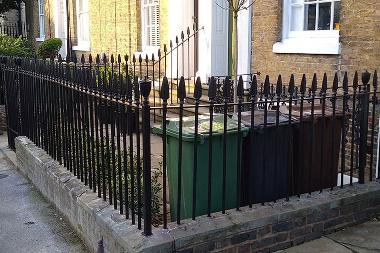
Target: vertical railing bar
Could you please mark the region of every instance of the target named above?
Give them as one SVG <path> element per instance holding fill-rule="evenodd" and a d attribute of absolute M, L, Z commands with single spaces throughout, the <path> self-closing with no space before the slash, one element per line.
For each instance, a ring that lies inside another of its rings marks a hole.
<path fill-rule="evenodd" d="M 140 97 L 142 97 L 142 93 L 140 93 L 139 85 L 140 84 L 136 81 L 134 85 L 135 91 L 135 106 L 136 104 L 135 113 L 135 117 L 136 123 L 135 121 L 136 133 L 136 160 L 137 172 L 136 176 L 137 186 L 137 211 L 138 225 L 138 229 L 141 229 L 142 225 L 141 223 L 142 217 L 142 207 L 141 209 L 142 201 L 141 203 L 142 196 L 141 191 L 142 193 L 141 184 L 141 157 L 140 128 L 140 110 L 141 106 L 140 101 Z M 140 63 L 140 71 L 142 71 L 141 68 L 141 60 Z"/>
<path fill-rule="evenodd" d="M 336 122 L 336 103 L 337 93 L 338 83 L 338 79 L 337 72 L 334 77 L 333 84 L 333 91 L 331 100 L 333 112 L 332 113 L 332 130 L 331 128 L 332 134 L 332 146 L 331 159 L 331 163 L 330 174 L 332 182 L 331 183 L 331 190 L 333 190 L 335 184 L 333 180 L 335 177 L 334 173 L 335 159 L 335 152 L 336 146 L 335 148 Z"/>
<path fill-rule="evenodd" d="M 347 135 L 346 128 L 346 112 L 348 109 L 348 102 L 347 104 L 348 96 L 348 77 L 347 72 L 345 72 L 343 82 L 343 92 L 342 113 L 342 124 L 341 151 L 341 179 L 340 177 L 341 183 L 341 188 L 343 188 L 344 182 L 345 165 L 346 159 L 346 133 Z"/>
<path fill-rule="evenodd" d="M 257 79 L 256 75 L 254 75 L 252 80 L 250 89 L 251 103 L 251 109 L 250 128 L 250 137 L 249 143 L 254 143 L 255 123 L 255 107 L 257 106 L 256 102 L 257 98 Z M 249 208 L 252 208 L 253 198 L 252 194 L 252 190 L 248 190 L 248 202 Z M 248 178 L 250 179 L 252 176 L 253 170 L 256 170 L 255 166 L 251 167 L 253 168 L 248 169 Z M 252 151 L 255 152 L 255 150 Z"/>
<path fill-rule="evenodd" d="M 268 97 L 270 90 L 270 85 L 269 76 L 267 75 L 265 79 L 264 86 L 264 123 L 262 133 L 264 137 L 266 134 L 267 125 L 268 107 Z M 265 184 L 266 180 L 265 174 L 267 165 L 266 166 L 266 161 L 267 160 L 263 159 L 262 172 L 262 183 L 261 187 L 262 191 L 261 200 L 261 204 L 264 205 L 265 203 L 266 192 L 266 188 Z M 266 142 L 263 142 L 263 152 L 265 155 L 266 149 Z"/>
<path fill-rule="evenodd" d="M 150 131 L 150 116 L 149 95 L 151 91 L 151 87 L 152 83 L 149 81 L 144 81 L 140 83 L 141 92 L 144 98 L 142 108 L 142 120 L 143 124 L 142 129 L 143 133 L 143 160 L 144 158 L 143 167 L 144 201 L 144 212 L 143 210 L 144 218 L 144 235 L 148 236 L 152 235 L 152 201 L 151 203 L 152 197 L 151 170 L 151 154 Z"/>
<path fill-rule="evenodd" d="M 216 81 L 214 77 L 211 77 L 209 81 L 209 88 L 208 92 L 209 102 L 209 111 L 210 115 L 209 124 L 209 131 L 208 135 L 209 139 L 208 158 L 208 180 L 207 189 L 208 187 L 207 196 L 207 216 L 211 218 L 211 214 L 212 198 L 211 200 L 212 192 L 212 180 L 213 158 L 213 129 L 214 105 L 215 101 L 214 100 L 216 96 Z"/>
<path fill-rule="evenodd" d="M 236 192 L 237 190 L 236 197 L 236 210 L 238 211 L 240 210 L 241 200 L 241 155 L 242 131 L 241 133 L 242 109 L 243 98 L 244 92 L 242 75 L 239 78 L 237 89 L 238 105 L 237 110 L 238 108 L 237 137 L 237 177 Z"/>
<path fill-rule="evenodd" d="M 311 120 L 310 118 L 311 123 L 311 127 L 310 146 L 310 156 L 308 172 L 308 191 L 309 195 L 311 195 L 312 183 L 312 176 L 314 161 L 314 152 L 315 152 L 314 148 L 315 124 L 315 114 L 314 116 L 315 110 L 315 94 L 317 87 L 317 76 L 318 75 L 314 74 L 312 82 L 311 93 Z"/>
<path fill-rule="evenodd" d="M 325 140 L 326 120 L 325 114 L 326 110 L 326 101 L 327 81 L 327 75 L 328 74 L 324 73 L 322 84 L 321 95 L 322 110 L 321 119 L 321 143 L 320 150 L 321 154 L 320 161 L 320 183 L 319 181 L 320 187 L 320 193 L 322 193 L 323 189 L 324 169 L 324 162 Z"/>
<path fill-rule="evenodd" d="M 374 72 L 373 81 L 373 88 L 372 93 L 373 91 L 372 98 L 372 111 L 371 115 L 372 119 L 371 129 L 370 152 L 370 173 L 371 179 L 372 181 L 373 172 L 373 168 L 374 148 L 374 141 L 375 127 L 375 123 L 377 96 L 377 75 L 377 71 Z"/>
<path fill-rule="evenodd" d="M 274 177 L 273 182 L 274 188 L 277 184 L 278 170 L 278 150 L 279 142 L 278 138 L 280 127 L 279 129 L 279 125 L 280 109 L 279 111 L 281 97 L 282 91 L 282 76 L 280 75 L 279 74 L 276 86 L 276 108 L 275 131 L 275 148 L 274 153 L 275 151 L 274 164 L 275 162 L 274 171 Z M 274 199 L 274 203 L 276 203 L 278 196 L 279 193 L 275 193 Z"/>
<path fill-rule="evenodd" d="M 201 79 L 198 77 L 196 82 L 194 86 L 194 91 L 193 96 L 195 100 L 195 104 L 194 125 L 194 145 L 193 150 L 194 148 L 193 167 L 193 177 L 192 188 L 193 192 L 192 201 L 192 218 L 194 221 L 196 217 L 197 199 L 197 181 L 198 159 L 198 140 L 199 110 L 200 98 L 202 95 Z"/>
<path fill-rule="evenodd" d="M 353 183 L 354 163 L 354 154 L 357 152 L 354 152 L 356 144 L 355 143 L 355 131 L 356 125 L 355 127 L 356 115 L 356 102 L 357 98 L 356 95 L 358 83 L 358 74 L 356 71 L 354 76 L 353 83 L 353 90 L 352 105 L 351 130 L 351 140 L 350 165 L 350 184 L 352 187 Z M 355 164 L 356 166 L 356 161 Z"/>

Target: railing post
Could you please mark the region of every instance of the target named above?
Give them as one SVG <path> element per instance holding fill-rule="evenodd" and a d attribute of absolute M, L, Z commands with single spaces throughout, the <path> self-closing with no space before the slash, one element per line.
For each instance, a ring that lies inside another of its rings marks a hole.
<path fill-rule="evenodd" d="M 144 230 L 143 234 L 146 236 L 152 235 L 152 226 L 151 203 L 151 198 L 152 194 L 151 189 L 151 158 L 150 135 L 150 114 L 149 95 L 151 91 L 151 87 L 152 81 L 140 81 L 140 90 L 143 97 L 142 112 L 142 123 L 143 145 L 143 171 L 144 201 Z"/>
<path fill-rule="evenodd" d="M 360 129 L 359 152 L 359 183 L 364 185 L 365 181 L 365 171 L 367 155 L 367 145 L 368 123 L 368 113 L 369 91 L 369 86 L 368 84 L 370 79 L 370 75 L 367 71 L 362 74 L 362 81 L 363 85 L 362 89 L 362 93 L 360 96 L 359 108 L 361 105 L 360 112 Z"/>

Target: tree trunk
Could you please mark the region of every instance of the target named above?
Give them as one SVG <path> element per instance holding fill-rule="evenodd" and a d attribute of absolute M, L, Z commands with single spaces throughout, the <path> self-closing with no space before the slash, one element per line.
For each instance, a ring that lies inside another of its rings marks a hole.
<path fill-rule="evenodd" d="M 234 58 L 233 56 L 234 62 L 234 102 L 237 103 L 237 93 L 238 75 L 238 27 L 237 23 L 238 19 L 238 14 L 237 10 L 236 13 L 234 10 Z M 235 112 L 237 108 L 237 106 L 236 105 L 235 108 Z"/>

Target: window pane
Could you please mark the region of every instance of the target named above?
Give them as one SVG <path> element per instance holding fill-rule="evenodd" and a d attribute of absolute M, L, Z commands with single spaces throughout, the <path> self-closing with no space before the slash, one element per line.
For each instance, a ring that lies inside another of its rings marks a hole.
<path fill-rule="evenodd" d="M 291 23 L 291 31 L 302 31 L 303 29 L 303 18 L 304 18 L 303 14 L 304 10 L 304 6 L 302 5 L 294 5 L 292 6 Z"/>
<path fill-rule="evenodd" d="M 39 16 L 39 36 L 40 38 L 44 37 L 45 33 L 44 35 L 44 28 L 45 30 L 44 23 L 44 16 Z"/>
<path fill-rule="evenodd" d="M 336 30 L 340 30 L 340 1 L 338 2 L 334 2 L 334 24 L 333 22 L 334 28 L 332 29 Z"/>
<path fill-rule="evenodd" d="M 305 18 L 304 30 L 315 30 L 316 14 L 316 4 L 306 4 L 304 8 L 305 8 L 304 12 Z"/>
<path fill-rule="evenodd" d="M 150 40 L 150 27 L 146 27 L 146 36 L 147 34 L 146 38 L 145 45 L 150 46 L 151 45 Z"/>
<path fill-rule="evenodd" d="M 144 25 L 146 26 L 150 25 L 149 20 L 149 10 L 146 6 L 144 9 Z"/>
<path fill-rule="evenodd" d="M 318 30 L 330 30 L 331 14 L 331 3 L 320 3 L 319 6 L 319 11 L 318 26 Z"/>

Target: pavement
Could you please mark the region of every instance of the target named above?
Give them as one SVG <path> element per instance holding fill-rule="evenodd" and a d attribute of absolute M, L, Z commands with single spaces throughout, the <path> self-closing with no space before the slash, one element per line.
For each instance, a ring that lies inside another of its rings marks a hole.
<path fill-rule="evenodd" d="M 17 171 L 15 164 L 16 158 L 14 152 L 7 148 L 6 133 L 0 137 L 0 253 L 85 253 L 89 252 L 73 229 L 71 228 L 69 224 L 51 204 L 38 192 L 36 188 Z"/>
<path fill-rule="evenodd" d="M 380 252 L 380 213 L 373 220 L 359 225 L 353 226 L 332 234 L 327 235 L 319 239 L 302 244 L 279 252 L 284 253 L 347 253 L 373 253 Z"/>

